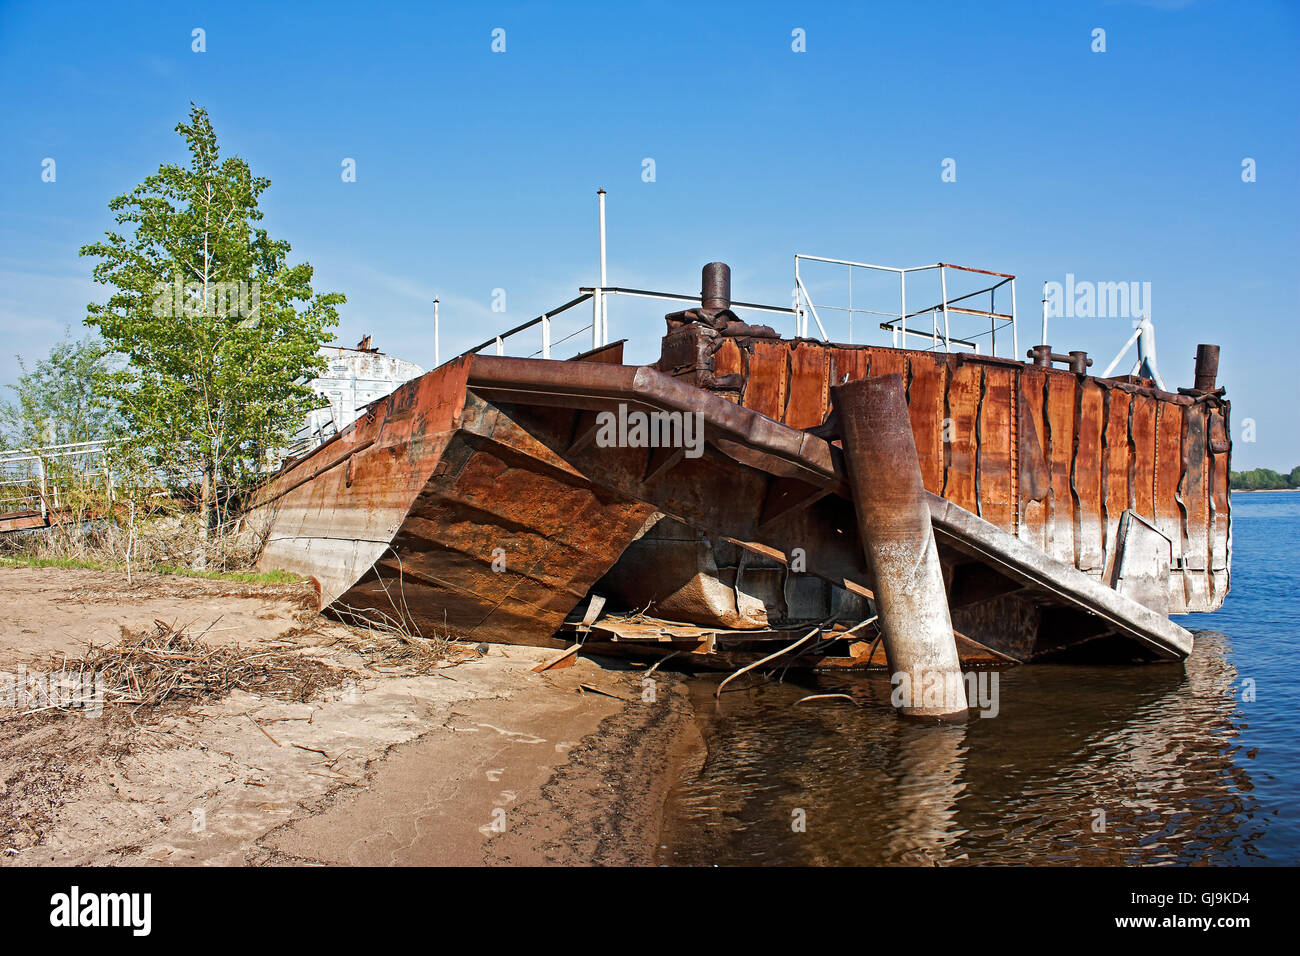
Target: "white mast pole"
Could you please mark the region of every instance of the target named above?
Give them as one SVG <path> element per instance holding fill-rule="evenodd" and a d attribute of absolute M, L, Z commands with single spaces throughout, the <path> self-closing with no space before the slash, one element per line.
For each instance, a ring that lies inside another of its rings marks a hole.
<path fill-rule="evenodd" d="M 598 192 L 600 260 L 600 281 L 601 291 L 599 296 L 600 344 L 608 344 L 607 301 L 603 290 L 607 284 L 606 229 L 606 192 L 602 187 Z"/>
<path fill-rule="evenodd" d="M 1044 282 L 1043 287 L 1042 310 L 1042 336 L 1039 344 L 1048 345 L 1048 283 Z"/>

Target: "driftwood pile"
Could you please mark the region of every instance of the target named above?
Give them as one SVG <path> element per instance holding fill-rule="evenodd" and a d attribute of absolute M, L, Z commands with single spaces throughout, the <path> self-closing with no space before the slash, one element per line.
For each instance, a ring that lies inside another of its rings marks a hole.
<path fill-rule="evenodd" d="M 155 706 L 178 701 L 198 702 L 219 699 L 236 690 L 304 702 L 323 690 L 339 685 L 351 675 L 349 671 L 299 652 L 278 649 L 253 650 L 236 645 L 214 645 L 203 642 L 204 632 L 191 637 L 185 629 L 156 619 L 153 631 L 132 632 L 123 627 L 121 641 L 115 646 L 98 647 L 92 644 L 80 660 L 63 664 L 64 673 L 78 672 L 102 678 L 106 704 Z"/>
<path fill-rule="evenodd" d="M 377 608 L 358 609 L 336 601 L 329 609 L 329 615 L 347 626 L 335 634 L 335 641 L 348 650 L 361 655 L 372 669 L 409 675 L 428 674 L 447 666 L 452 643 L 447 636 L 424 637 L 418 630 L 407 624 L 405 616 L 390 615 Z"/>

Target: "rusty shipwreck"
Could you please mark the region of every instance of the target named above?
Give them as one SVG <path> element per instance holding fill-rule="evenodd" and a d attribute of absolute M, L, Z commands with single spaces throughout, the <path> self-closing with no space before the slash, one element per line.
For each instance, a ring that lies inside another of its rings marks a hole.
<path fill-rule="evenodd" d="M 1193 637 L 1169 615 L 1217 609 L 1230 587 L 1229 404 L 1215 383 L 1217 348 L 1201 347 L 1193 386 L 1169 393 L 1142 376 L 1095 377 L 1081 352 L 1058 356 L 1046 345 L 1029 350 L 1030 360 L 962 347 L 947 326 L 957 314 L 987 321 L 994 337 L 1007 312 L 945 297 L 918 347 L 837 344 L 800 333 L 791 339 L 741 318 L 747 307 L 730 299 L 730 270 L 711 263 L 692 307 L 670 314 L 656 363 L 623 365 L 623 342 L 604 344 L 568 360 L 480 354 L 503 337 L 443 364 L 368 406 L 355 423 L 309 454 L 287 463 L 261 490 L 255 504 L 269 513 L 271 527 L 260 565 L 300 572 L 318 582 L 321 606 L 403 620 L 423 634 L 563 648 L 580 641 L 590 651 L 731 667 L 761 659 L 811 632 L 787 663 L 825 668 L 884 666 L 892 652 L 874 638 L 906 605 L 882 601 L 884 557 L 863 535 L 914 535 L 918 563 L 929 545 L 938 561 L 925 608 L 939 602 L 961 665 L 1068 660 L 1147 661 L 1185 658 Z M 610 417 L 634 412 L 700 424 L 699 444 L 600 440 Z M 542 323 L 549 355 L 549 321 L 574 305 L 619 292 L 674 298 L 636 290 L 584 289 L 580 298 L 505 335 Z M 857 408 L 859 381 L 880 383 L 873 421 Z M 998 290 L 1010 278 L 983 272 Z"/>

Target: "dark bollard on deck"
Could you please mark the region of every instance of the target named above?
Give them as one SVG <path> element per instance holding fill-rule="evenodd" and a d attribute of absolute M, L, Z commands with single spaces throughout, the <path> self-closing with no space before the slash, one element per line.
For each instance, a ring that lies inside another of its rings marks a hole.
<path fill-rule="evenodd" d="M 902 380 L 897 373 L 853 382 L 832 388 L 861 540 L 874 578 L 876 601 L 896 701 L 903 716 L 950 720 L 965 720 L 967 703 L 951 620 Z"/>

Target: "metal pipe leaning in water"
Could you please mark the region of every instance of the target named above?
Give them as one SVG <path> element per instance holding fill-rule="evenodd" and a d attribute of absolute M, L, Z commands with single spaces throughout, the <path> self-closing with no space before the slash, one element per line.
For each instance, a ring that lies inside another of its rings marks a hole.
<path fill-rule="evenodd" d="M 831 389 L 839 420 L 848 475 L 866 559 L 874 578 L 875 597 L 897 704 L 903 716 L 965 720 L 967 704 L 951 618 L 901 376 L 894 374 L 850 382 Z"/>

